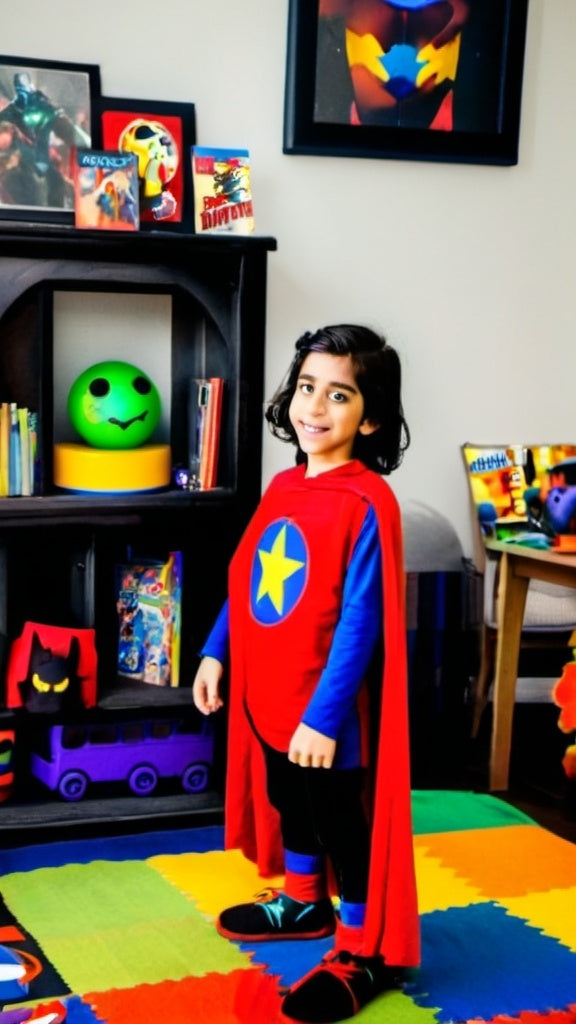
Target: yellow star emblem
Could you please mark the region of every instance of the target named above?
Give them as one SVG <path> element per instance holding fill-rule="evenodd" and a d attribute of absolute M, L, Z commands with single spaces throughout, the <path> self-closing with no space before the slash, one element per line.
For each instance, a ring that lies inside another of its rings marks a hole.
<path fill-rule="evenodd" d="M 304 562 L 286 556 L 286 533 L 287 527 L 285 523 L 278 533 L 269 552 L 259 548 L 258 553 L 262 570 L 262 574 L 256 599 L 258 603 L 264 596 L 268 595 L 278 615 L 282 615 L 284 598 L 284 582 L 305 565 Z"/>

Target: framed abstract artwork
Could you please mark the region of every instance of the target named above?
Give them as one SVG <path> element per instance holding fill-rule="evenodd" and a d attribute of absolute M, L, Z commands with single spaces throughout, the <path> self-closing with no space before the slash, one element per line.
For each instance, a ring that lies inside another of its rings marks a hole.
<path fill-rule="evenodd" d="M 306 0 L 290 0 L 284 118 L 284 153 L 291 154 L 352 156 L 511 165 L 517 163 L 528 0 Z"/>
<path fill-rule="evenodd" d="M 99 145 L 99 122 L 95 114 L 95 105 L 100 92 L 100 71 L 97 65 L 67 63 L 0 55 L 0 218 L 11 220 L 48 221 L 73 223 L 74 193 L 72 174 L 72 154 L 76 147 L 92 147 Z"/>
<path fill-rule="evenodd" d="M 115 149 L 136 155 L 138 171 L 140 211 L 140 229 L 155 229 L 189 232 L 193 230 L 193 205 L 191 159 L 191 148 L 195 141 L 195 104 L 186 103 L 102 97 L 100 101 L 102 140 L 104 148 L 110 150 Z"/>

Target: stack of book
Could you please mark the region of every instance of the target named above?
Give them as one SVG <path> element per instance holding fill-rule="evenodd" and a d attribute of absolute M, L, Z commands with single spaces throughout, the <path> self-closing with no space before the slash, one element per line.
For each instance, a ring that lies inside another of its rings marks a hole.
<path fill-rule="evenodd" d="M 0 497 L 33 495 L 38 492 L 36 476 L 38 455 L 37 446 L 37 414 L 25 407 L 20 407 L 14 402 L 1 402 L 0 407 Z"/>
<path fill-rule="evenodd" d="M 206 490 L 214 488 L 217 483 L 217 477 L 223 390 L 223 379 L 218 377 L 194 379 L 191 384 L 189 408 L 189 465 L 190 477 L 189 488 L 195 490 Z"/>

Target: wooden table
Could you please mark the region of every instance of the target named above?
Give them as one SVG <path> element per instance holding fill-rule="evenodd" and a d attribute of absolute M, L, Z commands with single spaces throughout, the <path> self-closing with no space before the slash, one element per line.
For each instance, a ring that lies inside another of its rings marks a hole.
<path fill-rule="evenodd" d="M 508 786 L 513 717 L 521 635 L 528 585 L 532 578 L 555 584 L 576 588 L 576 554 L 559 554 L 552 550 L 540 550 L 506 542 L 489 540 L 485 542 L 487 551 L 501 555 L 498 603 L 496 663 L 493 696 L 493 718 L 490 755 L 489 788 L 493 790 L 506 790 Z"/>

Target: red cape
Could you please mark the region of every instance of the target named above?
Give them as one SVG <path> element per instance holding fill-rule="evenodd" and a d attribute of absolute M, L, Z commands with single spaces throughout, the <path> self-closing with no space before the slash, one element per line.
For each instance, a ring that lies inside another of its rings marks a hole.
<path fill-rule="evenodd" d="M 315 487 L 349 489 L 370 502 L 377 516 L 383 561 L 384 607 L 383 637 L 385 653 L 382 686 L 378 753 L 374 776 L 372 810 L 372 840 L 364 951 L 368 956 L 380 953 L 391 966 L 416 966 L 419 962 L 419 930 L 413 854 L 411 818 L 405 610 L 405 585 L 400 512 L 394 495 L 384 480 L 355 460 L 340 469 L 315 477 Z M 226 848 L 240 848 L 248 858 L 256 863 L 263 877 L 284 872 L 278 816 L 267 800 L 264 763 L 261 747 L 248 722 L 243 705 L 243 668 L 234 657 L 234 637 L 242 628 L 242 619 L 246 612 L 246 590 L 245 567 L 235 557 L 230 573 L 231 680 L 226 805 Z M 290 488 L 305 476 L 303 466 L 279 474 L 269 488 L 246 531 L 241 547 L 257 541 L 268 520 L 267 496 L 279 487 Z"/>

